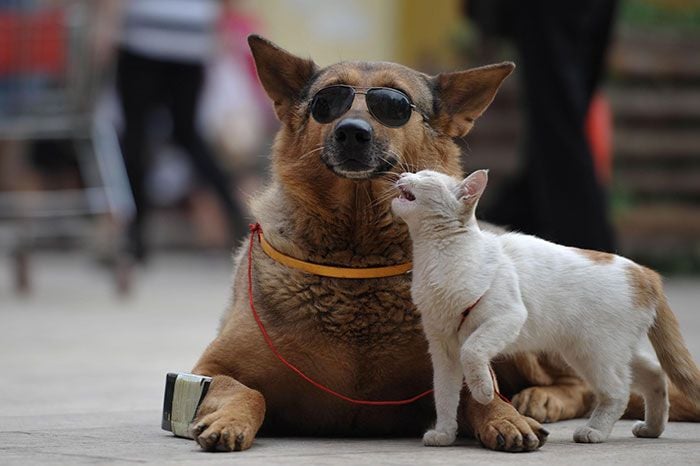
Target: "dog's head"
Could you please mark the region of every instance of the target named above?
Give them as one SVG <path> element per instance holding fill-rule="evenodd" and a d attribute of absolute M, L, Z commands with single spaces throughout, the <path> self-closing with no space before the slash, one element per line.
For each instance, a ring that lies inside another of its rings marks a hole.
<path fill-rule="evenodd" d="M 515 67 L 510 62 L 462 71 L 429 76 L 399 64 L 380 62 L 343 62 L 320 69 L 312 60 L 297 57 L 258 36 L 250 36 L 249 41 L 262 85 L 274 104 L 275 111 L 282 124 L 275 143 L 273 171 L 291 190 L 305 191 L 304 196 L 315 201 L 333 202 L 332 195 L 351 188 L 359 182 L 388 183 L 386 174 L 432 169 L 460 177 L 459 149 L 452 139 L 468 134 L 475 121 L 491 103 L 500 85 Z M 338 92 L 327 97 L 318 92 L 339 85 L 344 86 L 340 100 L 345 103 L 343 113 L 338 114 Z M 370 95 L 366 93 L 369 88 L 386 88 L 400 91 Z M 314 107 L 314 99 L 327 98 Z M 407 97 L 410 107 L 406 109 L 403 95 Z"/>

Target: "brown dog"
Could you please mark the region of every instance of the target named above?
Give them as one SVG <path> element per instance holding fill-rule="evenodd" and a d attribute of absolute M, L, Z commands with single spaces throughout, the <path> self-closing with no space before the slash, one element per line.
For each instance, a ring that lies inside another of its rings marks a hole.
<path fill-rule="evenodd" d="M 506 63 L 431 77 L 394 63 L 339 63 L 320 70 L 311 60 L 296 57 L 255 35 L 249 38 L 261 81 L 282 124 L 273 148 L 272 184 L 253 201 L 252 210 L 272 246 L 286 255 L 317 264 L 360 268 L 401 264 L 410 260 L 410 243 L 404 224 L 391 217 L 392 173 L 430 168 L 461 177 L 459 149 L 452 139 L 466 135 L 491 102 L 503 80 L 512 72 L 514 64 Z M 432 372 L 417 312 L 410 299 L 410 275 L 368 279 L 338 279 L 309 274 L 288 267 L 268 257 L 256 239 L 252 252 L 253 302 L 279 352 L 310 377 L 347 396 L 364 400 L 396 400 L 408 398 L 431 387 Z M 430 396 L 405 406 L 362 406 L 343 401 L 312 386 L 282 364 L 266 344 L 250 310 L 248 287 L 248 250 L 246 246 L 237 253 L 232 305 L 223 318 L 219 334 L 204 353 L 192 372 L 214 377 L 190 430 L 201 447 L 208 450 L 240 450 L 249 448 L 262 425 L 265 433 L 291 435 L 388 436 L 421 434 L 435 418 Z M 556 362 L 526 354 L 517 360 L 504 361 L 495 366 L 505 394 L 518 393 L 514 403 L 522 412 L 546 422 L 582 415 L 590 408 L 590 393 L 570 371 Z M 547 433 L 536 420 L 520 415 L 513 406 L 497 398 L 487 406 L 478 405 L 465 392 L 460 417 L 460 433 L 475 436 L 488 448 L 512 451 L 534 450 L 544 443 Z M 351 85 L 358 91 L 345 113 L 324 124 L 311 117 L 311 101 L 319 90 L 338 84 Z M 407 95 L 415 107 L 397 125 L 376 106 L 370 115 L 365 87 L 394 88 Z"/>

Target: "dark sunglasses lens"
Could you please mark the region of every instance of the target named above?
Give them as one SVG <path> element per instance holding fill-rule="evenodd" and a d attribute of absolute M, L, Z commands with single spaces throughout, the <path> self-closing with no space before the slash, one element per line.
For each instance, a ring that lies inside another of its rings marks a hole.
<path fill-rule="evenodd" d="M 352 104 L 354 97 L 354 92 L 352 88 L 343 86 L 333 86 L 320 90 L 314 97 L 311 106 L 311 115 L 316 121 L 322 124 L 326 124 L 336 119 L 348 111 Z"/>
<path fill-rule="evenodd" d="M 366 96 L 367 106 L 374 117 L 383 124 L 390 127 L 398 127 L 407 123 L 411 116 L 412 110 L 411 104 L 409 98 L 403 93 L 397 90 L 389 89 L 371 89 Z"/>

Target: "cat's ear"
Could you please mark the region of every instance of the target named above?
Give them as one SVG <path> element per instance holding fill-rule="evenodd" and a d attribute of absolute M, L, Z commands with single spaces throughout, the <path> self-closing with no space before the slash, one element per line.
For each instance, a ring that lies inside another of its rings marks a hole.
<path fill-rule="evenodd" d="M 488 180 L 488 170 L 482 169 L 474 172 L 464 179 L 460 185 L 460 199 L 466 204 L 472 206 L 476 204 L 482 195 L 486 187 Z"/>

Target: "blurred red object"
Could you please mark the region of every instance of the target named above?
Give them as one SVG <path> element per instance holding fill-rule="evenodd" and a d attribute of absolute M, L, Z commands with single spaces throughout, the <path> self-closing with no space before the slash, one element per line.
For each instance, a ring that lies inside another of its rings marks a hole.
<path fill-rule="evenodd" d="M 229 7 L 224 10 L 219 24 L 219 28 L 225 50 L 228 54 L 229 58 L 244 66 L 248 78 L 253 85 L 253 89 L 257 100 L 265 109 L 269 108 L 267 104 L 268 100 L 267 95 L 258 81 L 257 72 L 254 60 L 247 43 L 247 37 L 252 34 L 261 32 L 262 28 L 261 23 L 258 18 L 243 12 L 234 7 Z"/>
<path fill-rule="evenodd" d="M 597 93 L 591 101 L 588 112 L 585 125 L 585 131 L 594 161 L 594 165 L 599 182 L 606 187 L 610 184 L 612 177 L 612 137 L 613 126 L 611 109 L 608 101 L 602 93 Z"/>
<path fill-rule="evenodd" d="M 38 11 L 9 11 L 0 12 L 0 75 L 13 75 L 27 73 L 39 73 L 51 75 L 59 75 L 63 73 L 66 65 L 66 42 L 63 11 L 54 9 L 42 9 Z"/>

